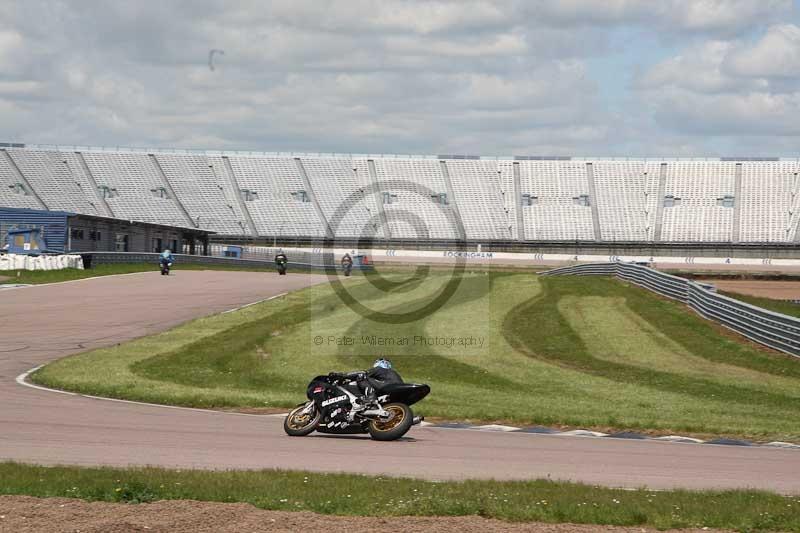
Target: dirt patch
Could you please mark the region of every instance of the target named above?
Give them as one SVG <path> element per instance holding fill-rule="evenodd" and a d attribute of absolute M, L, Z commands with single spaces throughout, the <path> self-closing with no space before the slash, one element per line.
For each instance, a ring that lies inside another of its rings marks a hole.
<path fill-rule="evenodd" d="M 529 523 L 512 523 L 475 516 L 457 517 L 396 517 L 390 518 L 333 516 L 302 512 L 264 511 L 247 504 L 231 504 L 176 500 L 137 505 L 97 502 L 60 498 L 43 499 L 25 496 L 0 496 L 0 531 L 20 533 L 45 532 L 119 533 L 128 532 L 232 532 L 320 531 L 363 532 L 385 531 L 428 532 L 445 531 L 488 532 L 513 531 L 560 532 L 638 532 L 655 530 L 638 527 L 623 527 L 563 524 Z"/>
<path fill-rule="evenodd" d="M 759 297 L 769 298 L 779 300 L 800 300 L 800 281 L 778 281 L 736 280 L 705 279 L 701 281 L 713 284 L 720 290 Z"/>
<path fill-rule="evenodd" d="M 7 281 L 13 278 L 7 276 L 0 275 L 0 283 Z"/>

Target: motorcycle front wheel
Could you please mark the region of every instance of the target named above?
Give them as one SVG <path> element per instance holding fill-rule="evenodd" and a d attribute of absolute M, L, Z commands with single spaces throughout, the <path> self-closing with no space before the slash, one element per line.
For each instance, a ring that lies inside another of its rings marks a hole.
<path fill-rule="evenodd" d="M 370 435 L 374 440 L 385 441 L 397 440 L 407 433 L 413 424 L 413 414 L 409 406 L 402 403 L 391 403 L 382 406 L 384 410 L 389 412 L 392 416 L 389 420 L 385 421 L 379 420 L 371 420 L 368 426 L 368 430 Z"/>
<path fill-rule="evenodd" d="M 308 407 L 308 403 L 294 408 L 287 416 L 284 421 L 284 429 L 287 434 L 291 436 L 305 436 L 313 432 L 317 427 L 320 421 L 321 416 L 321 412 L 314 407 L 311 413 L 302 413 Z"/>

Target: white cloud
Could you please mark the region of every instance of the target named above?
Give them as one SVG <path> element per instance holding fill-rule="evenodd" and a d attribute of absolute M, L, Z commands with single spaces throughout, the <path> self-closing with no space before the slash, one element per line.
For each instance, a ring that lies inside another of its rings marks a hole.
<path fill-rule="evenodd" d="M 687 48 L 677 55 L 667 59 L 653 66 L 641 76 L 637 82 L 637 86 L 642 89 L 656 91 L 677 87 L 700 93 L 718 93 L 733 90 L 742 89 L 742 80 L 734 79 L 723 70 L 723 64 L 734 45 L 726 41 L 707 41 Z M 750 84 L 749 80 L 743 83 Z"/>
<path fill-rule="evenodd" d="M 736 50 L 726 59 L 726 63 L 732 72 L 741 76 L 760 77 L 781 77 L 796 78 L 800 77 L 800 27 L 793 24 L 783 24 L 770 27 L 764 36 L 753 45 Z"/>
<path fill-rule="evenodd" d="M 731 33 L 751 26 L 756 22 L 766 23 L 776 20 L 790 12 L 792 8 L 792 0 L 606 0 L 563 0 L 559 1 L 542 0 L 528 4 L 532 14 L 565 24 L 578 24 L 582 25 L 601 24 L 640 23 L 647 27 L 665 32 L 683 31 Z"/>
<path fill-rule="evenodd" d="M 21 34 L 13 30 L 4 30 L 0 29 L 0 70 L 5 71 L 12 69 L 15 57 L 21 50 L 23 43 L 23 38 Z"/>
<path fill-rule="evenodd" d="M 643 104 L 650 106 L 659 125 L 676 132 L 724 137 L 742 136 L 751 142 L 754 137 L 800 136 L 800 123 L 795 119 L 800 113 L 800 86 L 783 78 L 799 78 L 800 58 L 800 30 L 797 26 L 784 24 L 770 27 L 762 37 L 753 42 L 743 39 L 700 43 L 683 50 L 680 54 L 654 65 L 637 80 L 636 86 Z"/>
<path fill-rule="evenodd" d="M 768 22 L 788 13 L 792 8 L 792 0 L 668 0 L 662 4 L 661 12 L 669 21 L 689 30 L 699 31 L 712 30 L 734 31 L 752 25 L 754 21 Z"/>
<path fill-rule="evenodd" d="M 752 42 L 749 37 L 788 13 L 792 3 L 784 0 L 667 0 L 435 1 L 341 0 L 322 3 L 315 0 L 245 0 L 234 3 L 200 0 L 148 3 L 94 0 L 73 4 L 47 0 L 27 0 L 0 12 L 0 137 L 29 142 L 324 151 L 597 154 L 628 155 L 627 151 L 652 152 L 643 142 L 684 151 L 693 143 L 707 147 L 706 139 L 695 135 L 700 123 L 710 135 L 750 129 L 768 135 L 771 120 L 777 133 L 793 132 L 780 116 L 796 107 L 795 89 L 786 79 L 796 61 L 786 20 Z M 681 51 L 644 69 L 631 90 L 624 85 L 643 57 L 656 57 L 664 43 L 686 43 Z M 226 50 L 211 72 L 206 63 L 211 48 Z M 609 60 L 610 75 L 594 62 Z"/>
<path fill-rule="evenodd" d="M 42 91 L 43 87 L 42 83 L 38 81 L 27 80 L 25 81 L 12 81 L 8 82 L 0 81 L 0 96 L 10 96 L 14 95 L 19 96 L 30 96 Z"/>

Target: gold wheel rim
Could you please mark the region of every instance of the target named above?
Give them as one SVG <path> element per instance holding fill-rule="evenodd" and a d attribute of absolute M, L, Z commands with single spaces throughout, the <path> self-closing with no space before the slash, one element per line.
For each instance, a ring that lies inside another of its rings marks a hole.
<path fill-rule="evenodd" d="M 308 425 L 313 418 L 310 414 L 299 414 L 305 407 L 296 409 L 294 412 L 292 412 L 289 418 L 288 425 L 293 429 L 298 430 L 303 429 L 308 426 Z"/>
<path fill-rule="evenodd" d="M 379 420 L 374 421 L 374 428 L 380 431 L 389 431 L 395 428 L 405 420 L 405 412 L 400 406 L 390 406 L 383 409 L 395 415 L 391 419 L 385 422 L 377 421 Z"/>

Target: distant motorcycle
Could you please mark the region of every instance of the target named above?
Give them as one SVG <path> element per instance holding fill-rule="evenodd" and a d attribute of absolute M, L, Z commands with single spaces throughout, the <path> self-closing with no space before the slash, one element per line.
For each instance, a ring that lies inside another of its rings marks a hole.
<path fill-rule="evenodd" d="M 288 259 L 284 253 L 278 253 L 275 258 L 275 264 L 278 271 L 279 275 L 286 275 L 288 264 Z"/>
<path fill-rule="evenodd" d="M 376 389 L 377 403 L 374 407 L 359 411 L 352 408 L 361 394 L 355 381 L 345 375 L 334 373 L 325 376 L 318 376 L 312 379 L 307 389 L 308 402 L 299 405 L 288 414 L 284 422 L 284 431 L 291 436 L 305 436 L 315 431 L 334 434 L 356 434 L 369 433 L 374 440 L 389 441 L 398 439 L 407 433 L 412 426 L 418 424 L 424 419 L 420 416 L 414 416 L 410 406 L 426 397 L 431 390 L 427 384 L 391 383 Z"/>
<path fill-rule="evenodd" d="M 160 263 L 161 271 L 161 275 L 169 275 L 171 267 L 173 263 L 171 262 L 162 262 Z"/>
<path fill-rule="evenodd" d="M 341 263 L 342 269 L 346 277 L 350 277 L 353 266 L 353 259 L 347 254 L 342 258 Z"/>

